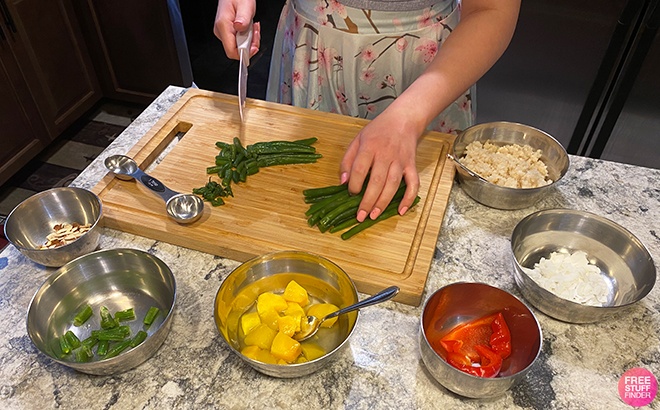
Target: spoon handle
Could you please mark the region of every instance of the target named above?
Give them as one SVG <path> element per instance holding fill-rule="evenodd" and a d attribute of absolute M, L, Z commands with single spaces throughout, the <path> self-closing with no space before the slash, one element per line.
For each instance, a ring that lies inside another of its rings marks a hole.
<path fill-rule="evenodd" d="M 338 310 L 325 316 L 322 320 L 326 320 L 340 315 L 346 313 L 365 307 L 380 303 L 388 300 L 392 298 L 397 295 L 399 291 L 399 287 L 395 286 L 391 286 L 370 297 L 344 308 Z"/>
<path fill-rule="evenodd" d="M 134 178 L 147 188 L 158 195 L 166 202 L 172 197 L 178 193 L 168 188 L 161 182 L 157 179 L 149 175 L 140 169 L 138 168 L 132 175 Z"/>

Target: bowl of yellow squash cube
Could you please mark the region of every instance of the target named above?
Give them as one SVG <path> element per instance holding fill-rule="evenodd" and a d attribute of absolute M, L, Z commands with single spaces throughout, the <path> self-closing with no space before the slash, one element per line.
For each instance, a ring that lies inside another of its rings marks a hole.
<path fill-rule="evenodd" d="M 324 321 L 318 332 L 308 340 L 297 342 L 296 337 L 304 329 L 308 314 L 319 318 L 358 301 L 358 294 L 354 283 L 341 268 L 329 260 L 320 256 L 300 251 L 282 251 L 256 257 L 242 264 L 229 274 L 220 287 L 215 298 L 214 315 L 215 323 L 227 346 L 246 363 L 256 370 L 269 376 L 281 378 L 294 378 L 308 375 L 326 366 L 346 345 L 355 328 L 359 313 L 355 311 Z"/>

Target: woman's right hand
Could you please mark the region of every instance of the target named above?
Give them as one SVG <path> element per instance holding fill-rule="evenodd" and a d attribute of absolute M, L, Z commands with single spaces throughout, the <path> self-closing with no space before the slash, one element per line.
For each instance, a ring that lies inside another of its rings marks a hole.
<path fill-rule="evenodd" d="M 239 55 L 236 40 L 236 33 L 244 31 L 248 29 L 256 11 L 256 0 L 219 0 L 216 15 L 213 31 L 216 36 L 222 43 L 226 54 L 229 58 L 239 60 Z M 250 48 L 250 56 L 254 55 L 259 51 L 260 43 L 260 23 L 254 22 L 252 28 L 253 32 L 252 41 Z"/>

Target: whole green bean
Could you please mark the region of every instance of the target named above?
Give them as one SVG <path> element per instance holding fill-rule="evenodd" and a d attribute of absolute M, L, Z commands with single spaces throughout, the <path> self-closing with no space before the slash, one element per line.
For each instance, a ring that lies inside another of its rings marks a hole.
<path fill-rule="evenodd" d="M 398 214 L 398 208 L 400 201 L 390 203 L 386 209 L 375 219 L 367 219 L 360 223 L 356 225 L 341 235 L 342 240 L 346 240 L 361 232 L 377 223 L 394 216 Z M 420 198 L 418 195 L 413 202 L 411 208 L 419 202 Z"/>

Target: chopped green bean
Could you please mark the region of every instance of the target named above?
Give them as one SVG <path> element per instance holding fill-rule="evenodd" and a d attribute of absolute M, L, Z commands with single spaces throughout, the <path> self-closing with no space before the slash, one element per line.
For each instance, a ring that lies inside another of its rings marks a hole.
<path fill-rule="evenodd" d="M 70 353 L 72 349 L 65 335 L 62 335 L 59 339 L 60 349 L 63 355 L 66 355 Z"/>
<path fill-rule="evenodd" d="M 146 331 L 141 330 L 137 332 L 137 333 L 132 340 L 130 346 L 134 348 L 135 347 L 139 345 L 146 339 L 147 335 Z"/>
<path fill-rule="evenodd" d="M 96 337 L 100 341 L 106 340 L 115 341 L 123 340 L 131 335 L 130 326 L 123 325 L 115 328 L 98 330 L 93 330 L 92 335 Z"/>
<path fill-rule="evenodd" d="M 90 336 L 83 340 L 82 339 L 81 345 L 90 348 L 94 347 L 98 342 L 98 338 L 96 337 L 97 336 L 91 335 Z"/>
<path fill-rule="evenodd" d="M 93 357 L 93 353 L 90 347 L 83 345 L 75 352 L 76 361 L 79 362 L 86 362 L 90 361 Z"/>
<path fill-rule="evenodd" d="M 107 340 L 100 340 L 98 344 L 97 351 L 96 350 L 97 355 L 102 357 L 106 355 L 108 351 L 109 345 L 109 341 Z"/>
<path fill-rule="evenodd" d="M 69 330 L 65 333 L 64 337 L 66 338 L 68 344 L 71 348 L 72 350 L 77 348 L 80 347 L 81 343 L 80 339 L 76 336 L 76 334 L 70 330 Z"/>
<path fill-rule="evenodd" d="M 152 306 L 148 311 L 143 320 L 144 324 L 149 326 L 153 323 L 157 315 L 159 314 L 160 310 L 158 307 Z"/>
<path fill-rule="evenodd" d="M 110 329 L 118 326 L 119 324 L 117 320 L 113 317 L 109 310 L 106 306 L 101 306 L 100 310 L 101 322 L 101 327 L 104 329 Z"/>
<path fill-rule="evenodd" d="M 86 322 L 92 315 L 93 311 L 91 306 L 87 304 L 75 315 L 73 322 L 74 326 L 80 326 Z"/>
<path fill-rule="evenodd" d="M 128 309 L 121 311 L 116 312 L 115 314 L 115 318 L 119 321 L 127 321 L 134 320 L 136 317 L 133 308 L 128 308 Z"/>
<path fill-rule="evenodd" d="M 130 347 L 132 340 L 133 339 L 128 339 L 118 343 L 108 350 L 105 356 L 105 358 L 110 358 L 115 357 L 121 353 L 125 350 Z"/>

